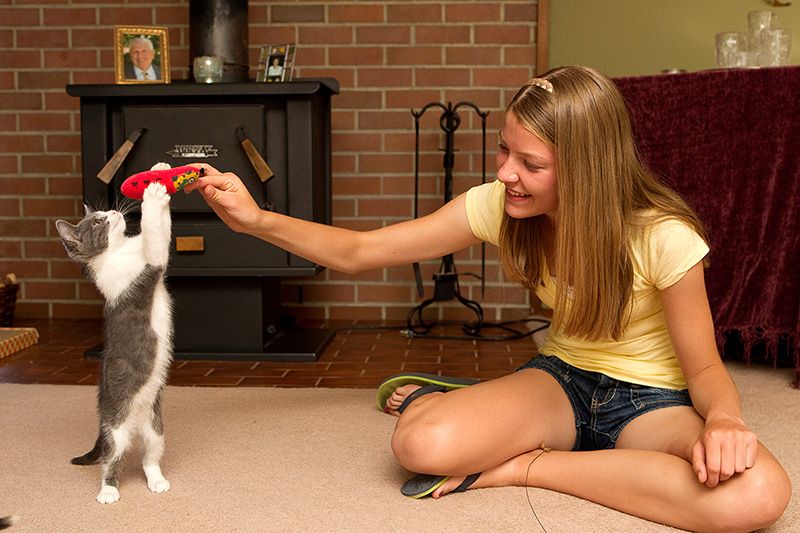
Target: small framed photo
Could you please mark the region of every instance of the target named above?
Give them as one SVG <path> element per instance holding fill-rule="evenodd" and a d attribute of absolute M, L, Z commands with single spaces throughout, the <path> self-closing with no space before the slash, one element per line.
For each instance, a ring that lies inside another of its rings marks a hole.
<path fill-rule="evenodd" d="M 116 82 L 120 84 L 161 84 L 170 82 L 169 44 L 168 39 L 168 29 L 164 27 L 134 27 L 116 26 L 115 31 L 115 60 Z"/>
<path fill-rule="evenodd" d="M 256 81 L 261 82 L 282 82 L 291 81 L 294 69 L 296 48 L 296 44 L 281 44 L 261 47 L 257 77 Z"/>

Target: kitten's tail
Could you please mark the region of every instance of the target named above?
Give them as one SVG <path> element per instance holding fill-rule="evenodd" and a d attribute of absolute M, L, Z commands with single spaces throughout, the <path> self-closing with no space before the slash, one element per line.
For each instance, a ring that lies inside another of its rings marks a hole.
<path fill-rule="evenodd" d="M 92 450 L 81 456 L 73 458 L 71 461 L 72 464 L 79 465 L 87 465 L 96 464 L 102 456 L 102 437 L 98 435 L 98 438 Z"/>
<path fill-rule="evenodd" d="M 15 523 L 17 522 L 17 517 L 13 515 L 12 515 L 4 517 L 0 517 L 0 529 L 5 529 L 11 526 Z"/>

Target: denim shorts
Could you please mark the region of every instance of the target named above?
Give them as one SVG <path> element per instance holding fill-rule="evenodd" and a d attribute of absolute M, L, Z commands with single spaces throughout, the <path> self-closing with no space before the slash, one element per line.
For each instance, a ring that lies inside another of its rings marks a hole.
<path fill-rule="evenodd" d="M 576 437 L 573 450 L 593 450 L 614 448 L 619 435 L 627 424 L 640 415 L 662 408 L 678 406 L 693 406 L 687 390 L 678 390 L 640 385 L 617 380 L 600 373 L 582 370 L 568 364 L 554 356 L 538 355 L 517 370 L 530 368 L 543 370 L 555 378 L 562 387 L 570 401 L 574 412 L 576 428 Z"/>

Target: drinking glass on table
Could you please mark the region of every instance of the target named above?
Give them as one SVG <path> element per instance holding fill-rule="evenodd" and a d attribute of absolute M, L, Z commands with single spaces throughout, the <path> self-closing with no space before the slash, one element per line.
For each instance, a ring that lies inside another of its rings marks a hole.
<path fill-rule="evenodd" d="M 791 47 L 791 33 L 789 29 L 781 28 L 771 28 L 762 31 L 760 37 L 760 47 L 759 64 L 762 66 L 779 66 L 788 65 Z"/>
<path fill-rule="evenodd" d="M 725 68 L 731 68 L 747 66 L 747 38 L 746 34 L 739 32 L 723 32 L 716 34 L 716 63 L 718 67 Z"/>

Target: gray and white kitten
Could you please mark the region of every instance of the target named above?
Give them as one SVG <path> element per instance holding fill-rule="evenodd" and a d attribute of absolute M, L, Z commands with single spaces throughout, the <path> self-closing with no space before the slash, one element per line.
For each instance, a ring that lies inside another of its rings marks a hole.
<path fill-rule="evenodd" d="M 170 490 L 170 483 L 161 475 L 160 462 L 164 449 L 164 438 L 161 413 L 161 397 L 172 359 L 172 310 L 171 299 L 164 282 L 171 238 L 170 197 L 163 185 L 156 183 L 148 186 L 144 193 L 141 209 L 141 233 L 131 237 L 125 235 L 126 224 L 123 215 L 116 211 L 87 212 L 85 217 L 75 226 L 58 219 L 56 226 L 69 256 L 84 265 L 84 269 L 105 298 L 104 315 L 104 349 L 98 397 L 99 434 L 93 449 L 84 455 L 71 460 L 73 464 L 86 465 L 100 462 L 102 466 L 101 488 L 96 498 L 99 503 L 113 503 L 119 499 L 120 460 L 134 437 L 141 437 L 144 447 L 142 463 L 150 490 L 159 493 Z"/>

